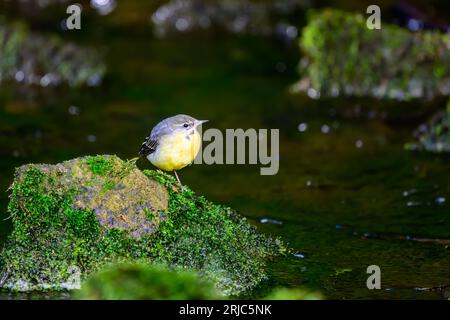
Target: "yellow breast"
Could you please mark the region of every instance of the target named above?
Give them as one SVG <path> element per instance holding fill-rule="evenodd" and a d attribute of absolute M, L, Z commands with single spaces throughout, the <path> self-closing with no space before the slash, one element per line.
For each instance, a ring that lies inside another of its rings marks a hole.
<path fill-rule="evenodd" d="M 162 137 L 158 141 L 158 145 L 155 152 L 149 155 L 148 159 L 152 164 L 161 169 L 167 171 L 179 170 L 190 164 L 198 154 L 201 143 L 201 136 L 195 129 L 193 134 L 188 134 L 185 130 L 181 130 Z"/>

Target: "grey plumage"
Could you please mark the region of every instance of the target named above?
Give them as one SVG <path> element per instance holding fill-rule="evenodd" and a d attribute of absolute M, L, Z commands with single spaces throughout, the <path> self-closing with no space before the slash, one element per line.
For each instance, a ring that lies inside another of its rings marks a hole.
<path fill-rule="evenodd" d="M 171 134 L 173 132 L 178 129 L 185 129 L 194 127 L 197 119 L 187 115 L 182 114 L 167 118 L 158 123 L 152 130 L 150 134 L 146 138 L 142 144 L 139 153 L 139 157 L 145 157 L 150 154 L 156 151 L 158 144 L 159 139 L 165 135 Z"/>

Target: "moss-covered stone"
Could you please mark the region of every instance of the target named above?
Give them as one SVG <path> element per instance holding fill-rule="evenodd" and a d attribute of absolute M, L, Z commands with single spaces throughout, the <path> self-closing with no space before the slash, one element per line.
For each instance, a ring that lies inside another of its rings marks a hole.
<path fill-rule="evenodd" d="M 80 279 L 112 262 L 139 262 L 164 264 L 173 267 L 193 269 L 214 282 L 222 294 L 237 294 L 252 288 L 265 278 L 265 259 L 272 255 L 285 252 L 282 242 L 261 236 L 245 219 L 229 208 L 216 205 L 195 194 L 188 188 L 181 193 L 174 178 L 160 171 L 147 170 L 143 172 L 136 168 L 134 162 L 125 162 L 114 156 L 96 156 L 79 158 L 54 165 L 26 165 L 17 169 L 15 179 L 12 185 L 8 210 L 13 223 L 13 230 L 0 256 L 0 287 L 23 291 L 49 289 L 80 288 Z"/>
<path fill-rule="evenodd" d="M 450 153 L 450 115 L 446 109 L 433 115 L 427 123 L 421 125 L 415 130 L 414 135 L 416 139 L 416 142 L 408 143 L 405 145 L 405 149 L 413 151 L 426 151 L 436 153 Z M 449 99 L 448 108 L 450 105 L 450 101 Z"/>
<path fill-rule="evenodd" d="M 96 85 L 100 82 L 105 72 L 106 68 L 97 51 L 87 48 L 81 47 L 69 42 L 64 42 L 59 36 L 48 36 L 30 32 L 25 24 L 21 23 L 6 24 L 0 15 L 0 81 L 11 80 L 15 80 L 23 84 L 45 86 L 53 86 L 61 84 L 67 84 L 71 86 Z"/>
<path fill-rule="evenodd" d="M 131 300 L 149 300 L 162 299 L 166 300 L 171 299 L 177 300 L 196 299 L 217 299 L 219 297 L 212 283 L 206 281 L 198 276 L 195 272 L 184 270 L 171 270 L 166 267 L 159 265 L 150 266 L 144 263 L 131 264 L 120 264 L 109 267 L 97 273 L 90 275 L 83 283 L 81 289 L 74 294 L 75 299 L 103 300 L 107 299 L 118 300 L 124 299 Z"/>
<path fill-rule="evenodd" d="M 450 36 L 439 32 L 425 31 L 413 33 L 406 29 L 383 22 L 381 30 L 371 30 L 367 28 L 366 23 L 367 16 L 342 11 L 334 9 L 326 9 L 319 11 L 314 11 L 309 14 L 309 21 L 300 38 L 300 46 L 304 56 L 300 64 L 300 71 L 302 79 L 293 87 L 293 91 L 307 91 L 309 95 L 314 97 L 343 95 L 348 96 L 369 96 L 379 98 L 402 99 L 419 98 L 432 98 L 438 95 L 448 95 L 450 91 Z"/>

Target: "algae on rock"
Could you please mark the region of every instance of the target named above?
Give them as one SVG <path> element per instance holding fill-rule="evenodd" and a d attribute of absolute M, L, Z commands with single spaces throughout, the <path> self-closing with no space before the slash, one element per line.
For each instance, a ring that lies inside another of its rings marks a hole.
<path fill-rule="evenodd" d="M 294 91 L 306 91 L 311 96 L 350 96 L 384 98 L 404 100 L 412 98 L 419 98 L 430 99 L 436 96 L 450 94 L 450 35 L 431 31 L 411 32 L 404 28 L 383 22 L 380 30 L 369 30 L 366 25 L 366 17 L 360 14 L 355 14 L 334 9 L 325 9 L 320 11 L 314 11 L 310 14 L 308 23 L 304 29 L 300 41 L 300 46 L 304 56 L 300 64 L 301 80 L 292 87 Z"/>
<path fill-rule="evenodd" d="M 171 176 L 159 171 L 140 171 L 133 162 L 125 162 L 114 156 L 99 156 L 78 158 L 55 165 L 26 165 L 17 169 L 15 179 L 12 185 L 8 210 L 13 224 L 13 229 L 0 255 L 0 287 L 20 291 L 79 288 L 81 280 L 91 272 L 100 270 L 111 263 L 130 262 L 158 263 L 172 267 L 192 269 L 213 282 L 222 294 L 238 294 L 253 287 L 265 278 L 264 268 L 266 257 L 285 252 L 282 243 L 259 234 L 246 220 L 231 209 L 216 205 L 195 194 L 188 188 L 181 193 L 177 188 L 176 180 Z"/>
<path fill-rule="evenodd" d="M 334 9 L 325 9 L 311 12 L 308 23 L 304 29 L 300 41 L 300 47 L 304 54 L 300 64 L 301 79 L 291 87 L 293 92 L 306 92 L 312 98 L 344 96 L 369 97 L 384 99 L 406 100 L 411 99 L 431 99 L 438 96 L 450 96 L 450 36 L 436 31 L 428 31 L 412 32 L 404 28 L 383 22 L 380 30 L 369 30 L 366 25 L 366 17 L 360 14 L 355 14 Z M 424 150 L 434 152 L 450 152 L 449 123 L 450 113 L 438 112 L 429 122 L 420 126 L 416 132 L 417 143 L 407 143 L 406 148 L 412 150 Z"/>
<path fill-rule="evenodd" d="M 415 130 L 414 135 L 417 141 L 415 142 L 405 144 L 405 149 L 413 151 L 426 151 L 436 153 L 450 153 L 450 100 L 449 100 L 446 111 L 440 111 L 435 114 L 425 123 L 421 125 Z"/>
<path fill-rule="evenodd" d="M 2 22 L 0 15 L 0 81 L 13 80 L 24 84 L 35 85 L 39 85 L 45 87 L 58 85 L 63 83 L 75 87 L 85 85 L 93 86 L 99 84 L 105 72 L 106 68 L 102 62 L 98 54 L 94 49 L 81 47 L 69 42 L 65 43 L 59 36 L 46 36 L 39 34 L 30 32 L 23 23 L 6 24 Z"/>

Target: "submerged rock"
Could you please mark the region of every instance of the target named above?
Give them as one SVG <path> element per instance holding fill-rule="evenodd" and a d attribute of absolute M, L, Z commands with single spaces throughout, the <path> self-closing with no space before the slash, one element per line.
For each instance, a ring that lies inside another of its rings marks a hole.
<path fill-rule="evenodd" d="M 384 98 L 403 100 L 414 98 L 430 99 L 436 96 L 450 94 L 450 36 L 442 33 L 430 31 L 412 32 L 403 28 L 383 22 L 380 30 L 369 30 L 366 25 L 367 16 L 345 12 L 333 9 L 327 9 L 311 13 L 307 26 L 304 28 L 300 42 L 300 47 L 304 54 L 300 64 L 301 80 L 291 88 L 296 92 L 305 92 L 314 99 L 323 96 L 350 96 Z"/>
<path fill-rule="evenodd" d="M 112 262 L 136 262 L 165 264 L 171 267 L 189 268 L 215 283 L 218 290 L 223 294 L 238 294 L 253 287 L 265 278 L 265 258 L 285 252 L 281 241 L 263 237 L 242 217 L 232 210 L 212 203 L 188 189 L 182 192 L 178 190 L 176 180 L 171 176 L 159 171 L 140 171 L 133 162 L 125 162 L 114 156 L 79 157 L 56 165 L 26 165 L 17 169 L 11 192 L 8 210 L 13 223 L 13 229 L 0 255 L 0 287 L 20 291 L 55 289 L 75 289 L 80 287 L 80 281 L 92 272 L 100 270 Z"/>
<path fill-rule="evenodd" d="M 449 107 L 447 112 L 442 111 L 437 113 L 426 123 L 419 126 L 414 133 L 417 142 L 409 143 L 405 144 L 405 149 L 412 151 L 426 151 L 436 153 L 450 153 L 450 100 L 449 102 Z"/>
<path fill-rule="evenodd" d="M 88 48 L 83 48 L 69 42 L 63 42 L 60 38 L 55 36 L 51 37 L 29 32 L 24 24 L 16 23 L 8 26 L 0 21 L 0 83 L 6 80 L 10 80 L 29 85 L 36 85 L 44 87 L 65 84 L 76 87 L 82 85 L 95 86 L 99 84 L 105 72 L 105 67 L 96 51 Z"/>

